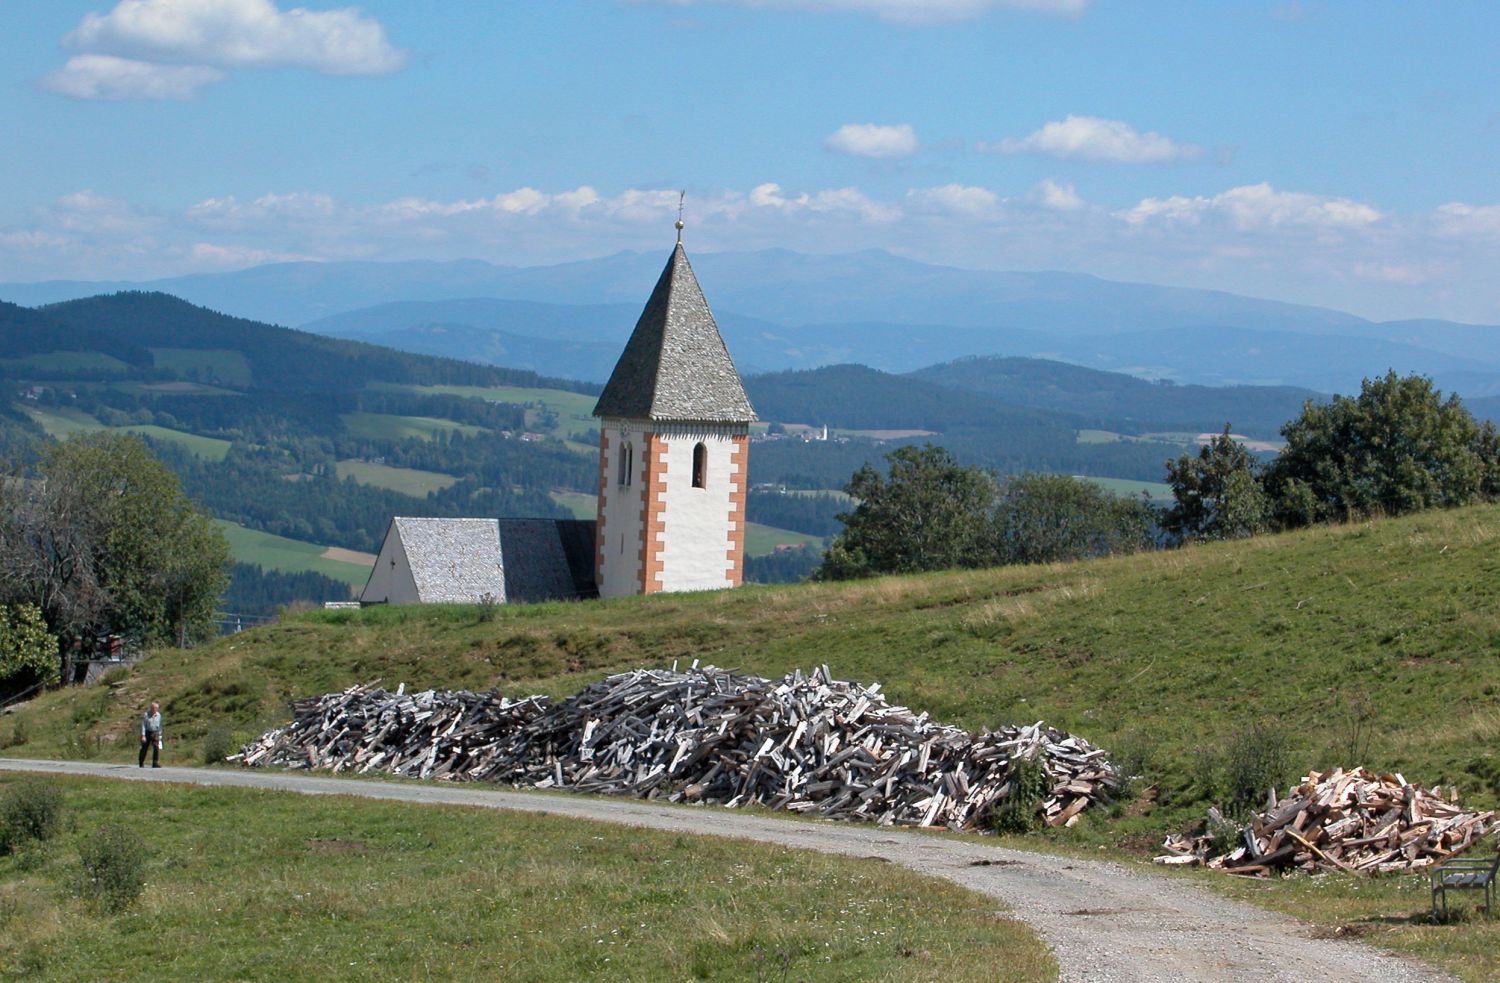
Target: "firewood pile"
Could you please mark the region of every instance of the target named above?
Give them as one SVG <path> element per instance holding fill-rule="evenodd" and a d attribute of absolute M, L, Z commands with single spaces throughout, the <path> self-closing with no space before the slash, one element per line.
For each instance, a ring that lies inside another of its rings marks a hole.
<path fill-rule="evenodd" d="M 1414 870 L 1432 865 L 1469 847 L 1491 827 L 1494 812 L 1467 812 L 1458 805 L 1456 791 L 1428 790 L 1409 784 L 1401 774 L 1377 774 L 1360 767 L 1351 771 L 1311 772 L 1283 801 L 1274 799 L 1241 830 L 1236 846 L 1226 852 L 1215 853 L 1215 841 L 1224 842 L 1225 819 L 1210 809 L 1209 831 L 1196 837 L 1169 836 L 1164 845 L 1167 853 L 1154 859 L 1161 864 L 1201 865 L 1243 875 L 1265 875 L 1272 872 L 1328 870 L 1349 873 L 1379 873 Z"/>
<path fill-rule="evenodd" d="M 1025 761 L 1040 762 L 1045 790 L 1040 819 L 1051 825 L 1072 825 L 1089 803 L 1108 802 L 1119 781 L 1102 748 L 1042 724 L 972 734 L 886 702 L 877 683 L 868 687 L 834 679 L 826 666 L 773 681 L 696 664 L 689 670 L 639 670 L 615 674 L 560 702 L 539 696 L 511 700 L 493 693 L 386 690 L 365 686 L 296 702 L 291 725 L 265 734 L 232 759 L 253 766 L 384 772 L 411 777 L 481 781 L 734 806 L 753 804 L 834 818 L 962 829 L 980 828 L 1017 793 Z"/>

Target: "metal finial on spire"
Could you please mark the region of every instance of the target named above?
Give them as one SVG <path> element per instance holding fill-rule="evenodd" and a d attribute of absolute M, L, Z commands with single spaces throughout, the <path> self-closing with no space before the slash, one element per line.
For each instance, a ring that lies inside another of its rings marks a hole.
<path fill-rule="evenodd" d="M 678 217 L 675 226 L 677 233 L 677 242 L 680 246 L 682 239 L 682 232 L 685 226 L 683 219 L 683 214 L 685 198 L 685 190 L 680 192 L 679 201 Z"/>

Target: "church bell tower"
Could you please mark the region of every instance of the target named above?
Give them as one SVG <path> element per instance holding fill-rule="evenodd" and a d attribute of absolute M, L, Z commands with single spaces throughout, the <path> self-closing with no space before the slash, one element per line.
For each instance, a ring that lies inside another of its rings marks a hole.
<path fill-rule="evenodd" d="M 596 537 L 596 577 L 601 597 L 660 592 L 718 589 L 737 586 L 742 582 L 749 430 L 756 416 L 682 246 L 680 217 L 677 243 L 592 413 L 600 420 L 599 480 Z"/>

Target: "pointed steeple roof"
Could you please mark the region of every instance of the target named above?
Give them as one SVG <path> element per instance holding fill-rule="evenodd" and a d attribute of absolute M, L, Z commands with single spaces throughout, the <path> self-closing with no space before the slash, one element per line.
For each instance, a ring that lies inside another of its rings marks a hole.
<path fill-rule="evenodd" d="M 679 240 L 641 316 L 594 409 L 594 416 L 638 419 L 746 423 L 757 419 L 682 245 Z"/>

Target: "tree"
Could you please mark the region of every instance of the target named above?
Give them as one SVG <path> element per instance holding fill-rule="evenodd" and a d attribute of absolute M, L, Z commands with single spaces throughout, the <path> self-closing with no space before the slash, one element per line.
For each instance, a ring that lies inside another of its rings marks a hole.
<path fill-rule="evenodd" d="M 17 679 L 23 686 L 50 673 L 55 674 L 58 667 L 59 649 L 57 639 L 49 633 L 40 609 L 31 604 L 5 605 L 0 603 L 0 685 Z"/>
<path fill-rule="evenodd" d="M 109 632 L 132 635 L 145 644 L 205 637 L 212 632 L 212 613 L 227 580 L 228 547 L 222 535 L 182 492 L 173 473 L 152 457 L 139 439 L 123 434 L 98 432 L 77 436 L 48 450 L 39 465 L 37 479 L 7 482 L 0 524 L 0 601 L 31 603 L 40 609 L 52 634 L 60 636 Z"/>
<path fill-rule="evenodd" d="M 1358 397 L 1335 396 L 1329 404 L 1306 403 L 1301 415 L 1281 429 L 1287 446 L 1266 473 L 1265 483 L 1278 519 L 1288 526 L 1378 514 L 1398 515 L 1428 508 L 1463 505 L 1500 492 L 1500 446 L 1493 423 L 1478 424 L 1456 395 L 1444 399 L 1428 378 L 1390 373 L 1380 379 L 1365 379 Z"/>
<path fill-rule="evenodd" d="M 995 482 L 986 471 L 960 465 L 944 448 L 904 446 L 886 455 L 888 477 L 866 463 L 852 477 L 844 490 L 860 502 L 852 511 L 838 514 L 845 527 L 834 539 L 817 574 L 819 579 L 836 580 L 886 573 L 903 573 L 988 565 L 996 561 L 989 521 L 995 494 Z"/>
<path fill-rule="evenodd" d="M 1006 479 L 1000 487 L 993 520 L 997 547 L 997 561 L 1005 564 L 1067 561 L 1149 548 L 1152 544 L 1157 511 L 1144 501 L 1119 497 L 1094 484 L 1063 475 L 1029 473 Z"/>
<path fill-rule="evenodd" d="M 1255 458 L 1232 437 L 1227 423 L 1223 432 L 1201 447 L 1196 458 L 1185 454 L 1174 461 L 1166 461 L 1167 478 L 1175 503 L 1162 514 L 1162 529 L 1179 541 L 1245 538 L 1266 530 L 1270 516 L 1270 505 L 1255 472 Z"/>

